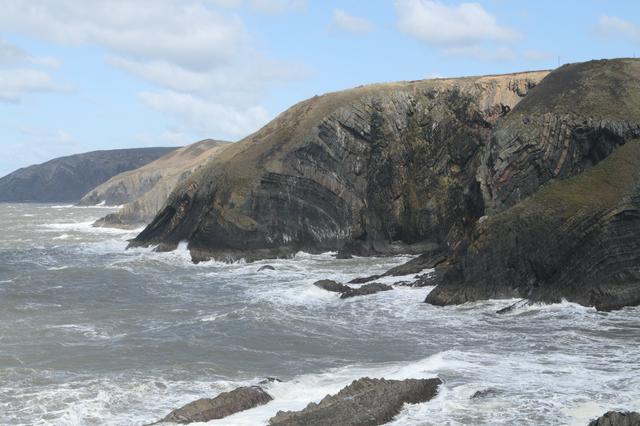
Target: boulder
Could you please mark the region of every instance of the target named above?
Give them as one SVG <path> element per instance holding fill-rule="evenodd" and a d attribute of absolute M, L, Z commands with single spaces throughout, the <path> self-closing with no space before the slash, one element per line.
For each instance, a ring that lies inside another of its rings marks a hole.
<path fill-rule="evenodd" d="M 599 418 L 594 420 L 589 423 L 589 426 L 640 426 L 640 413 L 636 412 L 622 412 L 610 411 L 605 414 Z"/>
<path fill-rule="evenodd" d="M 259 272 L 267 270 L 275 270 L 276 268 L 271 265 L 264 265 L 258 269 L 258 273 Z"/>
<path fill-rule="evenodd" d="M 332 280 L 320 280 L 316 282 L 315 281 L 314 285 L 327 291 L 334 292 L 343 293 L 352 290 L 352 288 L 343 284 L 337 282 Z"/>
<path fill-rule="evenodd" d="M 169 422 L 184 424 L 196 422 L 207 422 L 211 420 L 224 418 L 235 413 L 256 407 L 270 402 L 273 398 L 261 388 L 257 386 L 251 386 L 249 387 L 241 387 L 229 392 L 225 392 L 212 399 L 204 398 L 194 401 L 180 408 L 174 410 L 170 413 L 158 423 Z"/>
<path fill-rule="evenodd" d="M 356 380 L 333 396 L 328 395 L 318 403 L 309 403 L 305 409 L 295 412 L 279 412 L 268 421 L 270 426 L 322 426 L 329 425 L 352 426 L 380 425 L 391 421 L 400 411 L 405 403 L 413 404 L 428 401 L 434 397 L 437 393 L 441 380 L 437 378 L 429 379 L 418 379 L 396 380 L 363 378 Z"/>
<path fill-rule="evenodd" d="M 343 299 L 349 298 L 357 296 L 367 295 L 374 294 L 379 292 L 393 290 L 392 286 L 380 283 L 373 283 L 369 284 L 365 284 L 359 288 L 349 288 L 341 294 L 340 298 Z"/>
<path fill-rule="evenodd" d="M 383 275 L 373 275 L 366 277 L 362 277 L 356 278 L 348 282 L 351 284 L 361 284 L 376 280 L 377 279 L 381 277 Z"/>

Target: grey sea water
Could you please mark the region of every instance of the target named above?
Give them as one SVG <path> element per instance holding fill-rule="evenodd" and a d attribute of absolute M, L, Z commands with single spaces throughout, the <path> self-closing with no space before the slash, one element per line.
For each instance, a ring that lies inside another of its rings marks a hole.
<path fill-rule="evenodd" d="M 640 308 L 630 308 L 606 314 L 568 303 L 529 307 L 504 316 L 494 314 L 509 301 L 494 301 L 442 308 L 421 303 L 429 289 L 398 288 L 375 295 L 344 300 L 311 285 L 323 277 L 343 280 L 378 273 L 406 261 L 407 257 L 336 260 L 330 255 L 297 254 L 296 259 L 232 264 L 212 262 L 193 265 L 184 246 L 171 253 L 155 253 L 147 249 L 125 250 L 127 240 L 137 232 L 92 228 L 91 223 L 111 209 L 44 205 L 0 204 L 0 425 L 137 425 L 155 421 L 179 405 L 269 377 L 278 377 L 283 381 L 265 386 L 275 401 L 209 425 L 262 425 L 280 409 L 300 409 L 362 376 L 396 378 L 439 376 L 445 382 L 437 399 L 405 408 L 392 425 L 499 424 L 580 425 L 610 409 L 640 410 Z M 492 389 L 486 398 L 469 399 L 476 391 Z M 272 264 L 277 270 L 256 272 L 264 264 Z"/>

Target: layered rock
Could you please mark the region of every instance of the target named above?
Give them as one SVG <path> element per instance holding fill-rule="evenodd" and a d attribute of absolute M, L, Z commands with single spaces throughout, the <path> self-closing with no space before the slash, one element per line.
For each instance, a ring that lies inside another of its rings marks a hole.
<path fill-rule="evenodd" d="M 249 387 L 241 387 L 228 392 L 225 392 L 212 399 L 206 398 L 199 399 L 173 411 L 160 421 L 154 424 L 167 422 L 183 424 L 187 424 L 197 422 L 207 422 L 211 420 L 224 418 L 235 413 L 256 407 L 270 402 L 273 398 L 261 388 L 257 386 L 251 386 Z"/>
<path fill-rule="evenodd" d="M 270 426 L 311 426 L 330 425 L 353 426 L 381 425 L 390 421 L 398 414 L 405 403 L 413 404 L 428 401 L 435 396 L 441 383 L 440 379 L 418 379 L 396 380 L 362 378 L 353 382 L 335 395 L 327 396 L 318 403 L 311 403 L 303 410 L 296 412 L 280 412 L 268 421 Z"/>
<path fill-rule="evenodd" d="M 148 223 L 163 206 L 171 192 L 177 184 L 185 179 L 219 152 L 229 145 L 225 142 L 207 139 L 184 147 L 171 152 L 154 161 L 139 168 L 117 175 L 88 193 L 81 199 L 80 204 L 85 205 L 105 204 L 110 205 L 123 205 L 118 212 L 111 214 L 95 223 L 100 226 L 117 226 L 121 227 L 136 226 Z"/>
<path fill-rule="evenodd" d="M 438 305 L 463 303 L 469 301 L 493 298 L 526 298 L 533 301 L 558 302 L 564 299 L 606 311 L 640 303 L 640 139 L 628 142 L 596 166 L 578 176 L 546 186 L 530 198 L 501 213 L 492 216 L 478 226 L 468 247 L 454 259 L 454 266 L 443 276 L 442 281 L 427 297 L 427 302 Z"/>
<path fill-rule="evenodd" d="M 160 244 L 159 249 L 174 249 L 180 241 L 187 240 L 194 260 L 279 257 L 301 250 L 314 252 L 341 249 L 356 254 L 422 252 L 425 240 L 445 245 L 459 242 L 484 212 L 481 189 L 476 177 L 482 146 L 488 138 L 496 119 L 505 114 L 548 73 L 537 72 L 497 76 L 434 80 L 367 86 L 312 98 L 293 107 L 256 133 L 227 149 L 177 187 L 162 210 L 148 227 L 133 241 L 132 245 Z"/>
<path fill-rule="evenodd" d="M 141 167 L 176 149 L 168 147 L 124 149 L 97 151 L 57 158 L 41 164 L 20 169 L 0 179 L 0 202 L 76 202 L 88 191 L 120 173 Z"/>
<path fill-rule="evenodd" d="M 492 298 L 526 298 L 533 301 L 556 302 L 564 299 L 605 310 L 640 304 L 640 174 L 640 144 L 636 139 L 640 136 L 640 61 L 633 60 L 591 61 L 565 66 L 551 74 L 497 126 L 478 174 L 483 184 L 483 195 L 489 216 L 480 220 L 469 240 L 460 246 L 451 260 L 451 268 L 439 278 L 440 283 L 427 297 L 427 302 L 442 305 Z"/>

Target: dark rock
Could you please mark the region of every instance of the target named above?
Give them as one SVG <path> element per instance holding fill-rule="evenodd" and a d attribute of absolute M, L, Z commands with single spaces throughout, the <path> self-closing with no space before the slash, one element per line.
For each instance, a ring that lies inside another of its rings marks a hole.
<path fill-rule="evenodd" d="M 314 285 L 325 290 L 332 292 L 336 292 L 341 293 L 352 290 L 351 287 L 345 285 L 332 280 L 321 280 L 314 283 Z"/>
<path fill-rule="evenodd" d="M 279 412 L 268 421 L 270 426 L 317 426 L 334 425 L 347 426 L 380 425 L 391 421 L 400 411 L 405 403 L 413 404 L 427 401 L 433 398 L 437 393 L 438 387 L 441 383 L 441 379 L 420 379 L 392 380 L 363 378 L 353 382 L 335 395 L 327 396 L 318 403 L 310 403 L 304 410 L 297 412 Z"/>
<path fill-rule="evenodd" d="M 283 381 L 278 378 L 272 377 L 266 377 L 266 378 L 260 381 L 259 384 L 261 385 L 265 385 L 271 383 L 277 382 L 281 382 Z"/>
<path fill-rule="evenodd" d="M 475 392 L 470 398 L 471 399 L 475 399 L 488 398 L 496 396 L 499 392 L 495 389 L 489 388 L 488 389 L 480 390 Z"/>
<path fill-rule="evenodd" d="M 353 257 L 353 255 L 349 253 L 341 251 L 339 251 L 336 256 L 336 259 L 352 259 Z"/>
<path fill-rule="evenodd" d="M 0 202 L 75 202 L 81 199 L 84 194 L 114 176 L 126 171 L 135 169 L 153 161 L 176 148 L 153 148 L 124 149 L 97 151 L 57 158 L 41 164 L 22 168 L 10 174 L 0 178 Z"/>
<path fill-rule="evenodd" d="M 419 256 L 401 265 L 394 267 L 386 272 L 381 276 L 400 276 L 412 274 L 416 274 L 426 269 L 432 269 L 443 263 L 447 260 L 447 255 L 441 247 L 437 245 L 433 245 L 428 251 L 426 251 Z"/>
<path fill-rule="evenodd" d="M 350 281 L 348 282 L 351 284 L 360 284 L 365 283 L 376 280 L 377 279 L 381 277 L 383 275 L 371 275 L 373 276 L 357 278 Z"/>
<path fill-rule="evenodd" d="M 526 299 L 522 299 L 522 300 L 516 302 L 504 308 L 499 309 L 499 310 L 495 312 L 498 314 L 503 314 L 510 313 L 520 308 L 527 306 L 530 302 Z"/>
<path fill-rule="evenodd" d="M 551 73 L 502 120 L 490 139 L 478 173 L 487 215 L 455 249 L 450 259 L 451 267 L 443 276 L 440 283 L 427 297 L 426 302 L 438 305 L 458 304 L 476 300 L 504 298 L 526 298 L 533 302 L 556 303 L 564 299 L 601 310 L 610 310 L 640 304 L 640 186 L 640 83 L 640 60 L 613 60 L 567 65 Z"/>
<path fill-rule="evenodd" d="M 440 283 L 427 297 L 426 302 L 438 305 L 457 304 L 475 300 L 509 298 L 526 298 L 533 302 L 558 303 L 564 299 L 600 310 L 611 310 L 640 304 L 640 184 L 640 139 L 628 142 L 591 169 L 575 177 L 547 185 L 530 198 L 498 214 L 493 215 L 478 227 L 469 246 L 457 254 L 449 271 L 445 273 Z"/>
<path fill-rule="evenodd" d="M 211 420 L 224 418 L 235 413 L 269 403 L 273 398 L 258 386 L 252 386 L 250 387 L 241 387 L 231 391 L 222 393 L 213 399 L 203 398 L 190 403 L 178 409 L 174 410 L 158 423 L 167 422 L 172 422 L 182 424 L 186 424 L 196 422 L 207 422 Z"/>
<path fill-rule="evenodd" d="M 367 295 L 374 294 L 379 292 L 393 290 L 393 287 L 385 284 L 379 283 L 373 283 L 369 284 L 365 284 L 359 288 L 349 288 L 341 294 L 340 298 L 343 299 L 349 298 L 357 296 Z"/>
<path fill-rule="evenodd" d="M 258 269 L 258 273 L 259 272 L 267 270 L 275 270 L 276 268 L 271 265 L 264 265 Z"/>
<path fill-rule="evenodd" d="M 620 412 L 610 411 L 605 414 L 599 418 L 594 420 L 589 423 L 589 426 L 640 426 L 640 413 L 634 412 Z"/>

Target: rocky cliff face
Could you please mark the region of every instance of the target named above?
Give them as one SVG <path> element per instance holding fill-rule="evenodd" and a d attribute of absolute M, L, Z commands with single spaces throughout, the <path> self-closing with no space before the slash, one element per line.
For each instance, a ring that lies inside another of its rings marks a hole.
<path fill-rule="evenodd" d="M 5 202 L 73 202 L 77 201 L 88 191 L 117 174 L 140 167 L 176 149 L 161 147 L 158 148 L 122 149 L 116 150 L 98 151 L 58 158 L 39 165 L 35 165 L 20 169 L 0 179 L 0 201 Z"/>
<path fill-rule="evenodd" d="M 312 251 L 340 249 L 364 254 L 419 250 L 424 240 L 453 246 L 470 232 L 477 219 L 484 214 L 484 199 L 476 176 L 485 144 L 491 134 L 496 121 L 511 110 L 547 73 L 536 72 L 498 76 L 435 80 L 368 86 L 313 98 L 294 106 L 258 132 L 227 149 L 177 187 L 170 197 L 166 206 L 132 244 L 137 245 L 161 244 L 161 248 L 170 249 L 186 239 L 195 261 L 209 258 L 266 257 L 286 255 L 301 249 Z"/>
<path fill-rule="evenodd" d="M 174 187 L 222 150 L 229 145 L 225 142 L 207 139 L 173 151 L 142 167 L 117 175 L 88 193 L 80 201 L 80 205 L 93 205 L 103 203 L 110 205 L 124 205 L 117 213 L 111 214 L 98 221 L 97 225 L 106 226 L 129 227 L 149 223 L 163 206 Z"/>
<path fill-rule="evenodd" d="M 552 73 L 498 125 L 491 138 L 478 174 L 489 216 L 481 220 L 468 241 L 461 245 L 452 257 L 450 269 L 427 298 L 427 302 L 441 305 L 462 303 L 479 299 L 520 297 L 538 301 L 553 302 L 565 299 L 606 310 L 640 303 L 640 212 L 639 208 L 640 124 L 640 60 L 614 60 L 568 65 Z"/>

